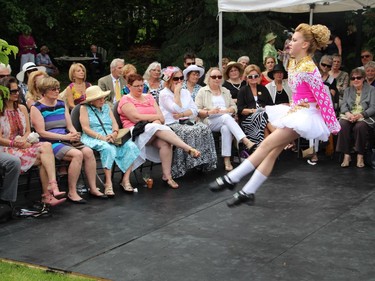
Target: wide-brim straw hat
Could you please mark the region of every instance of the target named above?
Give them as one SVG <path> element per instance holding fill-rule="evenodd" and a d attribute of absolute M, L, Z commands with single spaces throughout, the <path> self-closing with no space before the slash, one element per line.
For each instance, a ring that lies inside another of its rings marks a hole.
<path fill-rule="evenodd" d="M 276 64 L 273 69 L 272 71 L 268 72 L 268 76 L 273 80 L 274 80 L 274 73 L 277 72 L 283 72 L 284 76 L 283 75 L 283 79 L 286 79 L 288 77 L 288 73 L 287 72 L 283 66 L 282 64 Z"/>
<path fill-rule="evenodd" d="M 109 95 L 111 91 L 110 90 L 106 91 L 103 91 L 99 86 L 95 85 L 93 86 L 91 86 L 86 89 L 86 99 L 80 103 L 83 104 L 93 101 L 94 101 L 103 97 L 105 97 Z"/>
<path fill-rule="evenodd" d="M 204 74 L 204 69 L 202 67 L 195 65 L 191 65 L 189 66 L 183 70 L 184 79 L 187 80 L 187 77 L 190 72 L 199 72 L 199 78 L 201 78 Z"/>
<path fill-rule="evenodd" d="M 240 74 L 240 79 L 242 76 L 244 71 L 243 66 L 242 64 L 234 61 L 230 61 L 225 68 L 224 75 L 224 79 L 227 80 L 229 79 L 229 72 L 231 69 L 231 68 L 235 67 L 239 70 Z"/>
<path fill-rule="evenodd" d="M 31 62 L 26 62 L 22 67 L 22 71 L 19 72 L 16 76 L 17 80 L 21 82 L 25 81 L 24 80 L 24 76 L 27 71 L 34 70 L 46 71 L 46 68 L 43 66 L 36 66 L 35 63 Z"/>
<path fill-rule="evenodd" d="M 277 35 L 272 32 L 268 34 L 267 34 L 265 38 L 265 42 L 267 43 L 271 41 L 272 40 L 277 38 Z"/>

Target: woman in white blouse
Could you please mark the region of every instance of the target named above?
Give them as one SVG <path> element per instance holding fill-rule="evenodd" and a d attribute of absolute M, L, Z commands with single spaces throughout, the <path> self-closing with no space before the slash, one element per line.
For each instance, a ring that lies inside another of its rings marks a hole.
<path fill-rule="evenodd" d="M 194 158 L 187 154 L 180 148 L 176 148 L 173 153 L 172 172 L 172 177 L 177 178 L 183 176 L 190 168 L 196 168 L 205 171 L 215 170 L 217 159 L 214 140 L 210 129 L 204 124 L 195 122 L 198 113 L 198 109 L 191 96 L 190 92 L 186 89 L 182 89 L 182 83 L 184 79 L 184 75 L 178 67 L 171 66 L 163 69 L 163 79 L 166 81 L 164 85 L 166 87 L 160 92 L 159 101 L 159 105 L 165 119 L 165 124 L 169 126 L 184 142 L 200 151 L 202 157 Z"/>
<path fill-rule="evenodd" d="M 216 67 L 212 67 L 207 73 L 205 79 L 206 86 L 200 89 L 196 97 L 195 102 L 198 108 L 198 115 L 205 124 L 214 132 L 221 132 L 221 154 L 224 159 L 225 170 L 230 172 L 233 168 L 230 161 L 232 147 L 232 141 L 234 136 L 238 144 L 242 142 L 248 150 L 251 150 L 255 144 L 248 139 L 238 124 L 232 116 L 237 113 L 237 108 L 228 89 L 222 87 L 223 76 L 221 70 Z"/>

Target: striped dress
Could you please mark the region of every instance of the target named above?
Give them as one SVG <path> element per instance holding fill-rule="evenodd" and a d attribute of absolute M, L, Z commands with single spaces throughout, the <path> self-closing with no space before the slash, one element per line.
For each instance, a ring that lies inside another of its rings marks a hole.
<path fill-rule="evenodd" d="M 51 132 L 59 134 L 66 135 L 67 133 L 65 115 L 65 111 L 66 109 L 64 101 L 58 100 L 55 106 L 48 106 L 43 104 L 38 101 L 33 105 L 41 112 L 44 119 L 45 125 L 45 130 Z M 41 141 L 48 141 L 52 143 L 52 146 L 55 157 L 59 160 L 61 160 L 69 150 L 75 148 L 68 144 L 60 141 L 59 140 L 41 139 Z"/>

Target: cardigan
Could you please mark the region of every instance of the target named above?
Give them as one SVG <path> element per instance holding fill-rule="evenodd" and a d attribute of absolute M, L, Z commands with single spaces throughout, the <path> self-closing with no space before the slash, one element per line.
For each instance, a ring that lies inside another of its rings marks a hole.
<path fill-rule="evenodd" d="M 363 109 L 363 112 L 361 113 L 365 119 L 369 117 L 373 117 L 375 114 L 375 87 L 368 85 L 367 83 L 363 83 L 362 91 L 360 99 L 360 102 Z M 351 112 L 354 106 L 356 98 L 356 90 L 353 86 L 349 86 L 351 87 L 346 88 L 344 92 L 343 103 L 342 101 L 341 109 L 341 113 L 344 114 L 347 112 Z"/>

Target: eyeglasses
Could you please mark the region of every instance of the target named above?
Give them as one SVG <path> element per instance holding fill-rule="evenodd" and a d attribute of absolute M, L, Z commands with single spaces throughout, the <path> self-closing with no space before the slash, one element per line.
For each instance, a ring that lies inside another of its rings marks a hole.
<path fill-rule="evenodd" d="M 356 80 L 360 80 L 364 77 L 360 76 L 353 76 L 349 79 L 353 81 Z"/>
<path fill-rule="evenodd" d="M 131 85 L 132 87 L 140 89 L 144 87 L 144 84 L 140 84 L 142 85 Z"/>
<path fill-rule="evenodd" d="M 52 91 L 56 92 L 54 91 L 60 91 L 60 88 L 56 87 L 57 88 L 51 88 L 48 90 Z"/>
<path fill-rule="evenodd" d="M 195 62 L 190 62 L 186 63 L 187 66 L 194 65 L 195 65 Z"/>
<path fill-rule="evenodd" d="M 10 94 L 18 94 L 19 93 L 19 89 L 11 89 L 10 92 Z"/>
<path fill-rule="evenodd" d="M 184 76 L 179 76 L 181 77 L 173 77 L 172 79 L 173 81 L 177 81 L 181 80 L 182 82 L 184 80 Z"/>
<path fill-rule="evenodd" d="M 331 68 L 332 66 L 333 65 L 324 64 L 326 63 L 321 63 L 322 68 L 323 67 L 326 67 Z"/>
<path fill-rule="evenodd" d="M 210 78 L 215 79 L 222 79 L 222 75 L 214 75 L 210 76 Z"/>
<path fill-rule="evenodd" d="M 361 55 L 362 60 L 364 58 L 369 58 L 371 56 L 368 54 L 366 55 Z"/>
<path fill-rule="evenodd" d="M 260 77 L 259 74 L 255 74 L 253 75 L 249 75 L 248 74 L 247 79 L 256 79 Z"/>

